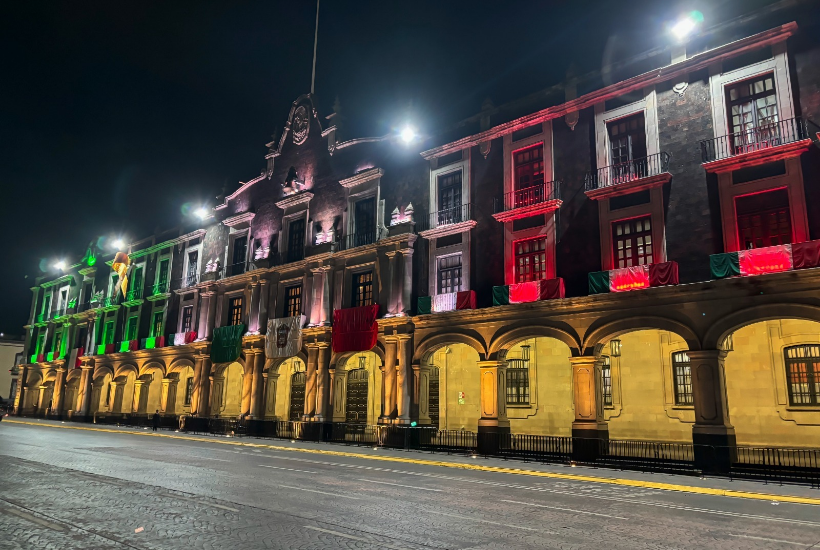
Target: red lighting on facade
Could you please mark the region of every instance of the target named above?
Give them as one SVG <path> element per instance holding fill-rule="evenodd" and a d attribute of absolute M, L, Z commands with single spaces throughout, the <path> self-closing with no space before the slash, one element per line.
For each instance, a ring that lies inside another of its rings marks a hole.
<path fill-rule="evenodd" d="M 792 260 L 791 245 L 781 245 L 776 246 L 739 251 L 738 253 L 741 275 L 748 276 L 787 271 L 792 269 Z"/>
<path fill-rule="evenodd" d="M 610 291 L 615 292 L 620 292 L 648 288 L 650 287 L 649 272 L 649 265 L 636 266 L 618 269 L 610 271 Z"/>

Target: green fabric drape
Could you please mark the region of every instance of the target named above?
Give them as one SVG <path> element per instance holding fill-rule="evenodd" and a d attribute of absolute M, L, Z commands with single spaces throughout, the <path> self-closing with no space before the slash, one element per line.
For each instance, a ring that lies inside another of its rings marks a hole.
<path fill-rule="evenodd" d="M 417 300 L 417 314 L 419 315 L 430 314 L 432 311 L 432 296 L 420 296 Z"/>
<path fill-rule="evenodd" d="M 214 363 L 225 363 L 234 361 L 238 359 L 241 353 L 242 341 L 242 337 L 245 331 L 245 325 L 243 324 L 215 328 L 211 348 L 211 361 Z"/>
<path fill-rule="evenodd" d="M 607 293 L 610 292 L 610 279 L 608 270 L 603 272 L 593 272 L 588 274 L 588 288 L 589 294 Z"/>
<path fill-rule="evenodd" d="M 713 278 L 718 279 L 733 276 L 738 276 L 741 274 L 740 270 L 739 255 L 734 251 L 733 253 L 728 253 L 714 254 L 710 256 L 710 270 Z"/>
<path fill-rule="evenodd" d="M 494 286 L 492 291 L 493 301 L 493 306 L 504 305 L 510 305 L 509 296 L 509 286 Z"/>

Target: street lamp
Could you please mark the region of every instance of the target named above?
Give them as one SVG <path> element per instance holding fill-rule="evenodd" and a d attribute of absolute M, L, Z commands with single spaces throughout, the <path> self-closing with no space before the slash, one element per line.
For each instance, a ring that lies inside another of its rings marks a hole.
<path fill-rule="evenodd" d="M 117 239 L 112 242 L 112 247 L 116 249 L 120 249 L 124 247 L 125 243 L 124 243 L 123 239 Z"/>
<path fill-rule="evenodd" d="M 680 41 L 685 40 L 697 27 L 703 20 L 703 16 L 699 11 L 694 11 L 679 19 L 678 21 L 671 25 L 670 30 L 673 35 Z"/>
<path fill-rule="evenodd" d="M 410 126 L 405 126 L 400 133 L 400 137 L 402 141 L 406 144 L 410 143 L 416 139 L 417 135 L 416 131 Z"/>
<path fill-rule="evenodd" d="M 620 339 L 614 339 L 610 341 L 610 346 L 611 356 L 616 357 L 621 357 L 621 349 L 622 345 Z"/>
<path fill-rule="evenodd" d="M 66 265 L 64 261 L 63 260 L 59 260 L 54 264 L 54 268 L 62 271 L 65 269 Z"/>
<path fill-rule="evenodd" d="M 194 213 L 194 215 L 198 217 L 201 220 L 205 220 L 208 216 L 209 218 L 210 212 L 204 207 L 199 207 Z"/>

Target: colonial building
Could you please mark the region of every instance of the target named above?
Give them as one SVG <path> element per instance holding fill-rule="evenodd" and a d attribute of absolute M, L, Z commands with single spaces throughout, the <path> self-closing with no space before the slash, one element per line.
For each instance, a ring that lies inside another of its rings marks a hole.
<path fill-rule="evenodd" d="M 439 429 L 700 443 L 710 445 L 817 446 L 820 439 L 820 281 L 820 152 L 817 147 L 820 115 L 820 52 L 815 33 L 792 22 L 751 34 L 736 26 L 649 55 L 602 75 L 573 78 L 533 101 L 484 109 L 458 127 L 460 134 L 435 138 L 421 151 L 390 136 L 341 141 L 332 115 L 324 125 L 309 94 L 295 100 L 281 136 L 269 143 L 265 169 L 223 200 L 198 230 L 131 244 L 129 285 L 125 295 L 113 293 L 117 280 L 106 255 L 90 250 L 83 262 L 38 282 L 33 291 L 27 348 L 16 404 L 19 413 L 82 417 L 144 413 L 370 424 L 421 424 Z M 301 349 L 289 358 L 269 353 L 271 340 L 288 335 L 267 334 L 270 320 L 304 316 Z"/>

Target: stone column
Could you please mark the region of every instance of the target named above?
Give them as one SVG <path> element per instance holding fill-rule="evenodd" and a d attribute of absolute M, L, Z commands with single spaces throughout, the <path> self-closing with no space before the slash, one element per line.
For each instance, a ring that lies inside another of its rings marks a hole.
<path fill-rule="evenodd" d="M 92 362 L 92 364 L 82 366 L 82 370 L 79 391 L 81 395 L 80 400 L 81 405 L 80 414 L 82 416 L 89 416 L 92 389 L 91 386 L 93 379 L 93 371 L 94 367 Z"/>
<path fill-rule="evenodd" d="M 265 381 L 265 386 L 266 390 L 265 395 L 265 403 L 263 406 L 263 418 L 269 416 L 276 420 L 276 397 L 279 374 L 278 372 L 270 372 L 270 369 L 263 374 Z"/>
<path fill-rule="evenodd" d="M 213 292 L 203 292 L 201 295 L 199 313 L 199 320 L 197 332 L 197 341 L 203 341 L 208 339 L 208 329 L 211 309 L 216 309 L 211 307 L 214 294 Z"/>
<path fill-rule="evenodd" d="M 325 341 L 318 344 L 316 384 L 316 406 L 315 419 L 318 421 L 328 421 L 330 416 L 329 399 L 330 390 L 328 369 L 330 356 L 329 350 L 329 346 Z"/>
<path fill-rule="evenodd" d="M 264 398 L 265 380 L 263 377 L 263 372 L 265 361 L 264 352 L 260 353 L 254 353 L 252 390 L 250 412 L 253 419 L 262 419 L 264 415 Z"/>
<path fill-rule="evenodd" d="M 259 283 L 260 287 L 260 291 L 259 294 L 260 298 L 258 320 L 260 334 L 266 334 L 267 330 L 268 318 L 269 290 L 269 285 L 267 279 L 261 279 Z"/>
<path fill-rule="evenodd" d="M 251 291 L 249 315 L 248 326 L 248 332 L 251 334 L 256 334 L 260 333 L 259 316 L 259 297 L 261 288 L 258 281 L 251 283 Z"/>
<path fill-rule="evenodd" d="M 303 420 L 312 420 L 316 412 L 317 376 L 317 367 L 319 347 L 312 343 L 307 346 L 308 355 L 306 369 L 305 407 Z"/>
<path fill-rule="evenodd" d="M 415 249 L 409 248 L 401 250 L 404 260 L 404 264 L 402 272 L 401 303 L 399 307 L 399 312 L 409 313 L 412 308 L 411 300 L 412 286 L 412 258 L 414 250 Z"/>
<path fill-rule="evenodd" d="M 322 303 L 320 319 L 322 325 L 325 326 L 330 325 L 331 321 L 331 297 L 330 288 L 331 266 L 323 266 L 322 289 Z"/>
<path fill-rule="evenodd" d="M 480 410 L 481 416 L 478 423 L 478 432 L 492 432 L 509 433 L 509 424 L 506 411 L 506 361 L 480 361 L 477 363 L 480 373 Z"/>
<path fill-rule="evenodd" d="M 690 362 L 691 375 L 695 415 L 695 423 L 693 427 L 693 439 L 696 466 L 704 471 L 713 472 L 727 472 L 736 458 L 736 439 L 734 427 L 730 423 L 728 402 L 726 389 L 724 361 L 728 352 L 721 350 L 687 351 Z"/>
<path fill-rule="evenodd" d="M 429 367 L 422 367 L 419 365 L 414 365 L 413 368 L 416 381 L 416 386 L 415 390 L 416 396 L 416 402 L 418 406 L 418 421 L 419 425 L 430 425 L 431 421 L 429 410 L 429 393 L 430 371 Z"/>
<path fill-rule="evenodd" d="M 21 416 L 25 405 L 26 391 L 26 385 L 28 381 L 28 375 L 30 371 L 30 367 L 22 366 L 18 380 L 17 394 L 14 406 L 15 406 L 14 415 Z"/>
<path fill-rule="evenodd" d="M 608 426 L 603 417 L 603 404 L 601 371 L 602 361 L 600 357 L 592 356 L 570 357 L 573 378 L 575 419 L 572 425 L 572 437 L 594 439 L 606 439 L 608 435 Z"/>
<path fill-rule="evenodd" d="M 147 413 L 147 399 L 150 383 L 150 381 L 144 380 L 140 380 L 139 378 L 134 381 L 134 391 L 131 412 L 139 414 L 143 413 Z"/>
<path fill-rule="evenodd" d="M 389 251 L 385 253 L 388 258 L 389 264 L 387 283 L 388 291 L 387 316 L 394 316 L 399 313 L 400 309 L 399 304 L 401 291 L 399 287 L 398 266 L 398 251 Z"/>
<path fill-rule="evenodd" d="M 201 417 L 208 417 L 210 414 L 210 391 L 212 378 L 211 371 L 211 361 L 209 357 L 203 357 L 202 366 L 199 388 L 200 386 L 197 415 Z"/>
<path fill-rule="evenodd" d="M 240 413 L 244 415 L 251 414 L 255 364 L 256 362 L 256 354 L 254 350 L 245 350 L 245 357 L 246 355 L 243 379 L 243 383 L 241 407 Z"/>
<path fill-rule="evenodd" d="M 164 414 L 175 414 L 175 409 L 177 393 L 177 388 L 179 380 L 175 378 L 162 378 L 162 389 L 160 403 L 160 412 Z"/>
<path fill-rule="evenodd" d="M 379 423 L 391 423 L 393 418 L 395 418 L 397 413 L 396 402 L 396 377 L 397 349 L 398 343 L 396 337 L 385 337 L 385 360 L 383 372 L 383 401 L 384 407 L 382 415 L 379 419 Z"/>
<path fill-rule="evenodd" d="M 413 382 L 413 375 L 411 367 L 413 350 L 412 343 L 412 336 L 408 334 L 398 336 L 399 344 L 398 364 L 396 368 L 396 397 L 397 411 L 396 424 L 410 424 L 411 420 L 411 410 L 412 404 L 411 393 Z"/>
<path fill-rule="evenodd" d="M 57 416 L 62 417 L 63 411 L 66 371 L 65 364 L 57 369 L 57 372 L 53 389 L 53 397 L 52 414 L 56 414 Z"/>
<path fill-rule="evenodd" d="M 196 356 L 194 362 L 193 384 L 190 415 L 198 415 L 200 402 L 199 400 L 201 391 L 202 375 L 204 356 Z"/>

